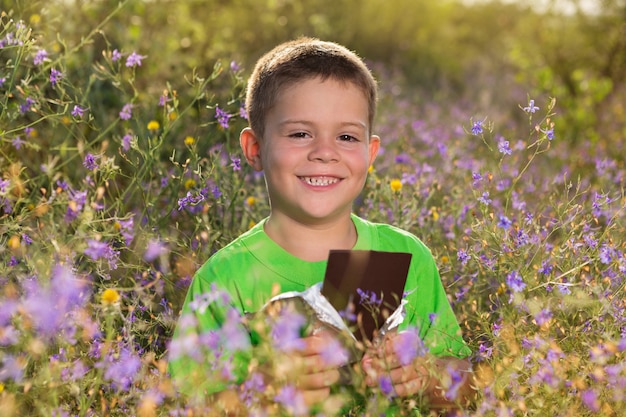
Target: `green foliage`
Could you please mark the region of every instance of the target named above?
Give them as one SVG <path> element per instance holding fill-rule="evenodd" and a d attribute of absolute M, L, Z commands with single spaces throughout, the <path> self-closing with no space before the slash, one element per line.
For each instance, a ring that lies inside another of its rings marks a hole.
<path fill-rule="evenodd" d="M 384 144 L 355 210 L 367 219 L 395 224 L 415 233 L 430 246 L 473 355 L 479 398 L 467 415 L 618 415 L 624 404 L 624 277 L 626 273 L 624 154 L 623 2 L 605 2 L 604 14 L 563 16 L 550 12 L 542 15 L 518 5 L 494 3 L 466 6 L 451 2 L 405 1 L 184 1 L 1 2 L 0 31 L 0 415 L 158 415 L 216 413 L 215 404 L 189 404 L 175 392 L 166 374 L 167 347 L 191 276 L 209 256 L 269 213 L 263 178 L 241 161 L 237 135 L 246 122 L 241 110 L 246 76 L 257 57 L 278 42 L 303 34 L 340 41 L 367 57 L 381 82 L 381 100 L 375 128 Z M 360 397 L 362 414 L 377 414 L 394 402 L 398 413 L 413 412 L 414 405 L 379 397 L 377 402 Z M 270 402 L 257 408 L 277 416 L 287 412 L 272 401 L 276 386 L 257 396 Z M 353 399 L 338 391 L 332 405 L 351 407 Z"/>

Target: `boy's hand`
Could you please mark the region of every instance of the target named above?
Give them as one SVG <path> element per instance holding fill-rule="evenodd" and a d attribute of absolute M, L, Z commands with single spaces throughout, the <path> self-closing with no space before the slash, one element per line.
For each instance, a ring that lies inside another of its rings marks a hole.
<path fill-rule="evenodd" d="M 361 360 L 361 364 L 366 376 L 365 379 L 366 384 L 371 387 L 381 386 L 382 389 L 392 389 L 395 394 L 402 397 L 411 396 L 425 391 L 429 388 L 430 378 L 430 373 L 428 367 L 427 360 L 422 357 L 416 357 L 410 363 L 403 365 L 398 356 L 396 347 L 396 343 L 400 343 L 404 334 L 392 332 L 386 336 L 380 346 L 369 349 Z M 381 382 L 384 377 L 389 386 L 385 386 Z"/>
<path fill-rule="evenodd" d="M 285 372 L 284 378 L 295 386 L 303 395 L 307 405 L 318 403 L 326 399 L 330 394 L 330 387 L 338 382 L 340 377 L 339 367 L 344 364 L 329 363 L 329 361 L 324 359 L 324 351 L 335 342 L 333 333 L 326 330 L 321 330 L 312 335 L 302 339 L 303 347 L 290 353 L 284 358 L 278 359 L 286 361 L 278 366 L 279 370 Z"/>
<path fill-rule="evenodd" d="M 397 345 L 406 346 L 403 339 L 407 335 L 403 332 L 397 333 L 387 334 L 380 345 L 369 350 L 362 359 L 361 364 L 364 371 L 366 384 L 371 387 L 378 387 L 389 394 L 394 393 L 401 397 L 414 396 L 418 394 L 427 401 L 430 408 L 455 408 L 460 404 L 465 404 L 471 400 L 474 391 L 471 385 L 471 363 L 466 359 L 461 359 L 453 357 L 434 357 L 428 354 L 424 356 L 417 356 L 403 365 L 398 353 Z"/>

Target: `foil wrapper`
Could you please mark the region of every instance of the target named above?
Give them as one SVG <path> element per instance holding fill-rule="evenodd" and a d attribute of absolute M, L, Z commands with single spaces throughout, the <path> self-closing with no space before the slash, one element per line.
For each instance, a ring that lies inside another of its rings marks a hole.
<path fill-rule="evenodd" d="M 353 363 L 359 360 L 363 354 L 364 348 L 363 343 L 359 342 L 353 331 L 339 313 L 321 292 L 322 284 L 318 283 L 301 292 L 285 292 L 271 298 L 265 305 L 262 310 L 275 312 L 284 309 L 293 309 L 309 319 L 311 335 L 324 329 L 334 332 L 348 350 L 349 354 L 349 362 Z M 394 312 L 386 319 L 370 342 L 375 345 L 389 332 L 394 330 L 404 321 L 406 314 L 406 300 L 402 299 Z"/>

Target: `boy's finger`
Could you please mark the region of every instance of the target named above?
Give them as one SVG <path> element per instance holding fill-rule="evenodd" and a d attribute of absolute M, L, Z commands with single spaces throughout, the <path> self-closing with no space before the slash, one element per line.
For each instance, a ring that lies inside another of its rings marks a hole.
<path fill-rule="evenodd" d="M 297 388 L 304 390 L 318 390 L 327 388 L 335 384 L 339 381 L 340 375 L 338 369 L 330 369 L 319 372 L 311 373 L 304 373 L 298 376 L 296 383 Z"/>
<path fill-rule="evenodd" d="M 323 389 L 311 390 L 303 390 L 301 391 L 304 397 L 305 403 L 309 406 L 322 402 L 328 398 L 330 394 L 330 388 L 321 388 Z"/>

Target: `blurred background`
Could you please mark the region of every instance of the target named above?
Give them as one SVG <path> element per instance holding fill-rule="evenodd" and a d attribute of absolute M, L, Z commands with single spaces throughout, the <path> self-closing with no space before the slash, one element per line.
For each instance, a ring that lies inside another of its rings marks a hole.
<path fill-rule="evenodd" d="M 235 61 L 247 75 L 255 60 L 277 43 L 303 35 L 313 36 L 345 44 L 369 61 L 381 79 L 393 79 L 393 84 L 382 85 L 393 94 L 408 96 L 419 102 L 454 103 L 471 109 L 476 115 L 489 114 L 490 118 L 512 123 L 525 115 L 518 108 L 532 98 L 544 104 L 551 97 L 556 97 L 560 118 L 559 135 L 573 143 L 581 141 L 621 143 L 626 134 L 624 109 L 626 101 L 626 0 L 539 0 L 533 1 L 437 0 L 152 0 L 126 2 L 103 28 L 102 34 L 89 47 L 92 62 L 76 63 L 77 71 L 100 60 L 104 49 L 131 48 L 148 57 L 142 67 L 140 91 L 150 94 L 163 88 L 166 80 L 181 91 L 185 88 L 185 80 L 195 67 L 199 74 L 210 74 L 217 60 Z M 66 0 L 60 1 L 2 0 L 3 9 L 41 29 L 58 31 L 58 39 L 78 40 L 101 22 L 120 2 L 112 0 L 90 1 Z"/>

